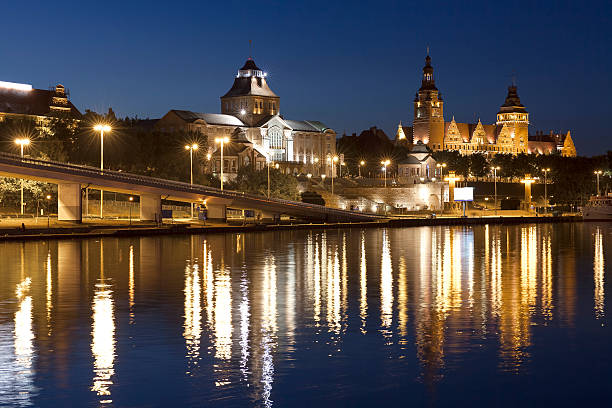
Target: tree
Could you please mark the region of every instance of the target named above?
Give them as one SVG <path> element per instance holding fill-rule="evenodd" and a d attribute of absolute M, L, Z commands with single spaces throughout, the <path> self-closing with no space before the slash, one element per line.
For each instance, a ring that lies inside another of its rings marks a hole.
<path fill-rule="evenodd" d="M 473 176 L 477 177 L 483 177 L 487 175 L 489 171 L 489 164 L 486 157 L 482 154 L 478 153 L 475 153 L 469 156 L 469 171 Z"/>
<path fill-rule="evenodd" d="M 227 184 L 229 189 L 267 196 L 267 169 L 254 171 L 247 167 L 244 167 L 238 171 L 236 179 L 232 182 Z M 285 174 L 276 169 L 270 169 L 270 183 L 271 197 L 295 200 L 299 198 L 298 184 L 297 180 L 294 176 Z"/>

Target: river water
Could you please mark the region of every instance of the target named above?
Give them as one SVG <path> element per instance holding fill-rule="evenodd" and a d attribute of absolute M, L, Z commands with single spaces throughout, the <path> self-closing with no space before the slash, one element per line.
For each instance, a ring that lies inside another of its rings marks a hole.
<path fill-rule="evenodd" d="M 593 405 L 611 400 L 612 332 L 608 326 L 612 224 L 569 224 L 308 231 L 0 243 L 0 406 L 230 407 L 239 406 L 474 406 Z"/>

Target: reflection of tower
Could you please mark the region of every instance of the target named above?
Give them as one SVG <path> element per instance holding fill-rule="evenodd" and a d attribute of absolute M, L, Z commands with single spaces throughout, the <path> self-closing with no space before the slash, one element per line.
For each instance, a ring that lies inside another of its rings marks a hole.
<path fill-rule="evenodd" d="M 419 140 L 434 150 L 443 150 L 444 127 L 443 108 L 443 102 L 441 94 L 436 87 L 434 77 L 433 68 L 431 64 L 431 57 L 427 55 L 426 60 L 426 64 L 423 69 L 422 85 L 416 95 L 414 102 L 413 141 L 416 144 Z"/>

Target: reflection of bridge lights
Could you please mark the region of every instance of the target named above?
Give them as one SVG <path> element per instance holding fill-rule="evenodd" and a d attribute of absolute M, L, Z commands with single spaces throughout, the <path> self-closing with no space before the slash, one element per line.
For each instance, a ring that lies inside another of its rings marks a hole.
<path fill-rule="evenodd" d="M 380 283 L 381 303 L 381 323 L 383 327 L 388 328 L 392 325 L 393 303 L 393 283 L 392 266 L 390 248 L 390 244 L 388 234 L 388 230 L 384 229 L 382 232 L 382 244 L 381 267 L 381 279 Z"/>
<path fill-rule="evenodd" d="M 595 233 L 594 252 L 594 260 L 593 264 L 594 270 L 594 285 L 595 283 L 594 295 L 595 313 L 597 318 L 603 318 L 604 316 L 605 280 L 604 248 L 603 241 L 603 235 L 601 229 L 597 228 Z"/>
<path fill-rule="evenodd" d="M 112 294 L 111 285 L 103 283 L 99 283 L 95 285 L 96 289 L 92 305 L 93 311 L 92 338 L 91 349 L 94 360 L 94 373 L 92 390 L 99 396 L 111 396 L 110 387 L 113 383 L 111 379 L 114 374 L 115 340 L 114 305 Z M 105 400 L 100 403 L 108 403 L 112 400 Z"/>

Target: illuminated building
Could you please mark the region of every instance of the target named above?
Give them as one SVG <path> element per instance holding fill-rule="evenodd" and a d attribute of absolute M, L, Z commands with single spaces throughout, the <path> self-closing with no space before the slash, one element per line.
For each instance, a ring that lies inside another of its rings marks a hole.
<path fill-rule="evenodd" d="M 545 135 L 539 131 L 534 135 L 529 135 L 529 114 L 519 98 L 516 84 L 509 85 L 507 96 L 498 113 L 494 124 L 483 124 L 479 119 L 477 123 L 464 123 L 456 122 L 454 116 L 450 122 L 444 122 L 442 93 L 436 87 L 431 59 L 427 54 L 426 64 L 423 68 L 422 83 L 414 99 L 414 115 L 412 127 L 399 125 L 396 135 L 396 143 L 412 145 L 421 142 L 428 145 L 432 150 L 451 150 L 458 151 L 462 154 L 483 153 L 489 155 L 500 153 L 516 155 L 520 153 L 549 154 L 557 153 L 569 157 L 576 156 L 576 150 L 570 133 Z"/>
<path fill-rule="evenodd" d="M 69 92 L 63 85 L 59 84 L 47 90 L 37 89 L 28 84 L 23 84 L 0 81 L 0 122 L 9 119 L 27 119 L 32 120 L 39 126 L 45 126 L 51 118 L 61 117 L 62 118 L 79 119 L 82 115 L 69 99 Z"/>
<path fill-rule="evenodd" d="M 240 168 L 249 166 L 254 170 L 265 169 L 266 159 L 279 163 L 281 171 L 287 174 L 311 173 L 317 175 L 324 173 L 331 177 L 331 169 L 325 166 L 327 157 L 334 157 L 336 150 L 336 132 L 319 121 L 300 121 L 285 119 L 280 112 L 280 98 L 268 86 L 266 73 L 249 57 L 243 67 L 239 69 L 232 86 L 228 92 L 221 97 L 221 114 L 214 114 L 177 110 L 171 110 L 154 125 L 157 129 L 163 131 L 185 131 L 206 137 L 208 141 L 208 149 L 212 159 L 208 164 L 209 170 L 215 173 L 220 170 L 221 163 L 219 150 L 213 141 L 219 137 L 230 137 L 230 142 L 224 155 L 224 174 L 233 179 Z"/>

